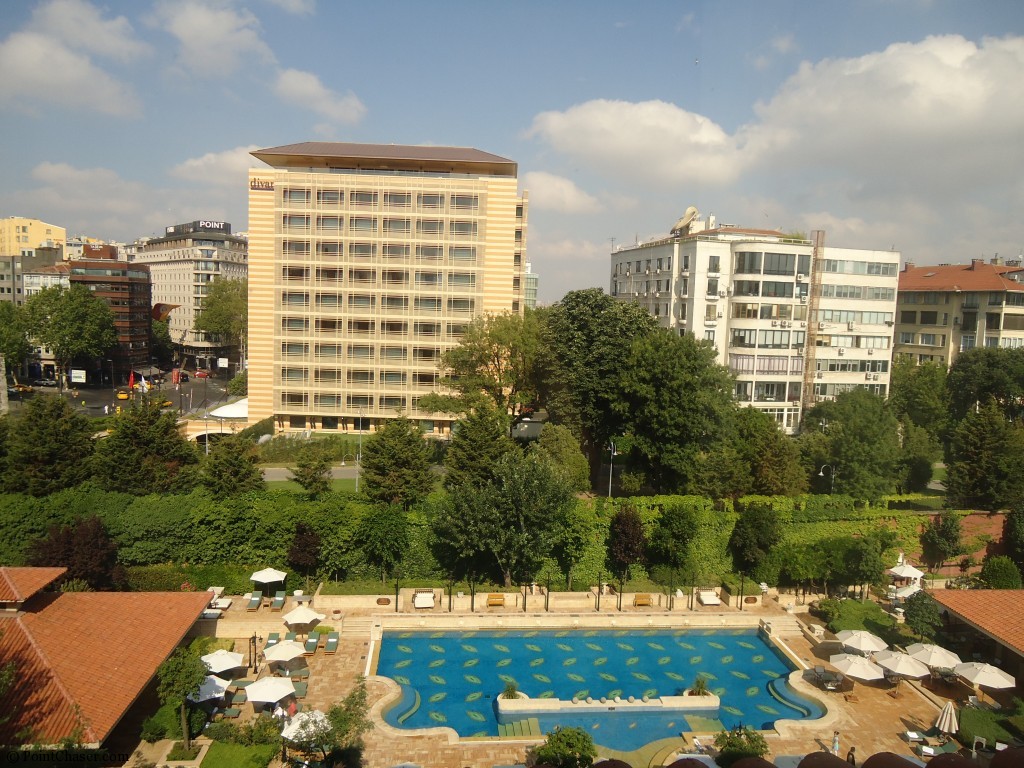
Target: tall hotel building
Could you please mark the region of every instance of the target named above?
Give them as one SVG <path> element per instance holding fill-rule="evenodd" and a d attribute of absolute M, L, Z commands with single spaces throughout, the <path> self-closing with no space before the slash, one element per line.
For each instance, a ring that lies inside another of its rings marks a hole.
<path fill-rule="evenodd" d="M 887 396 L 894 329 L 899 252 L 826 247 L 820 232 L 813 241 L 775 231 L 716 225 L 713 215 L 703 222 L 692 207 L 668 236 L 613 251 L 611 258 L 611 293 L 619 299 L 641 303 L 663 326 L 710 341 L 717 349 L 719 361 L 735 375 L 735 400 L 770 413 L 790 434 L 799 428 L 802 411 L 853 387 L 865 387 L 883 396 Z"/>
<path fill-rule="evenodd" d="M 268 166 L 249 171 L 249 422 L 274 417 L 276 431 L 347 431 L 370 428 L 401 413 L 417 421 L 428 436 L 448 435 L 452 416 L 421 411 L 419 398 L 438 389 L 438 362 L 443 351 L 457 344 L 467 323 L 481 315 L 523 311 L 526 197 L 517 190 L 517 163 L 471 148 L 310 142 L 253 151 L 253 155 Z"/>

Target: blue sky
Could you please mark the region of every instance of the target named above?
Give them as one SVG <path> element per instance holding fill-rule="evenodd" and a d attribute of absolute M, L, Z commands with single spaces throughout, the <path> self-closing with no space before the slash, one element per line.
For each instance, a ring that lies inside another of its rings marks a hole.
<path fill-rule="evenodd" d="M 348 2 L 324 0 L 6 0 L 0 20 L 0 214 L 40 218 L 77 234 L 127 241 L 194 219 L 222 219 L 246 229 L 246 172 L 254 148 L 316 140 L 472 146 L 518 161 L 521 187 L 531 194 L 528 255 L 541 279 L 540 299 L 551 302 L 576 287 L 607 286 L 611 237 L 618 245 L 665 234 L 689 204 L 725 223 L 806 231 L 823 228 L 829 245 L 897 250 L 919 264 L 1019 255 L 1024 246 L 1024 4 L 1016 0 L 976 3 L 921 0 L 690 2 Z"/>

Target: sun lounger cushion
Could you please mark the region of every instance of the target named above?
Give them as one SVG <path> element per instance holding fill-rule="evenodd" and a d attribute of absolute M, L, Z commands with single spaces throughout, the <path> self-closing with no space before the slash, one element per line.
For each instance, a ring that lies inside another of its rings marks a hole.
<path fill-rule="evenodd" d="M 337 631 L 328 633 L 325 648 L 325 653 L 332 654 L 337 651 L 340 639 L 340 635 Z"/>
<path fill-rule="evenodd" d="M 427 590 L 423 591 L 417 590 L 413 595 L 413 607 L 417 609 L 432 609 L 435 605 L 435 595 L 433 590 Z"/>
<path fill-rule="evenodd" d="M 721 601 L 717 595 L 713 590 L 700 590 L 698 593 L 698 600 L 703 605 L 721 605 Z"/>
<path fill-rule="evenodd" d="M 315 652 L 319 644 L 319 640 L 320 636 L 319 633 L 313 632 L 307 638 L 304 646 L 306 655 L 311 655 Z"/>
<path fill-rule="evenodd" d="M 488 594 L 487 603 L 487 607 L 503 607 L 505 604 L 505 597 L 503 593 Z"/>
<path fill-rule="evenodd" d="M 264 650 L 271 648 L 275 645 L 280 642 L 280 636 L 278 632 L 273 632 L 268 635 L 267 642 Z"/>
<path fill-rule="evenodd" d="M 229 718 L 238 718 L 241 714 L 241 710 L 237 708 L 231 707 L 223 710 L 222 713 L 224 717 Z"/>
<path fill-rule="evenodd" d="M 285 634 L 285 640 L 288 641 L 295 641 L 297 636 L 296 632 L 289 632 Z"/>
<path fill-rule="evenodd" d="M 254 611 L 258 610 L 262 602 L 262 592 L 253 592 L 251 597 L 247 605 L 247 611 Z"/>
<path fill-rule="evenodd" d="M 308 683 L 299 681 L 292 684 L 294 688 L 296 697 L 300 698 L 304 698 L 307 694 L 308 690 Z"/>
<path fill-rule="evenodd" d="M 302 667 L 291 671 L 290 676 L 292 680 L 304 680 L 308 678 L 310 674 L 308 667 Z"/>
<path fill-rule="evenodd" d="M 273 598 L 271 605 L 271 610 L 278 611 L 282 610 L 284 606 L 286 598 L 286 591 L 278 591 Z"/>

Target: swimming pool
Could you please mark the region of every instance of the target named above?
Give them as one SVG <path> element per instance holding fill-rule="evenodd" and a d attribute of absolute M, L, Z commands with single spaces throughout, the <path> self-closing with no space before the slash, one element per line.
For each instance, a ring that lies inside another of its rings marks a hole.
<path fill-rule="evenodd" d="M 624 700 L 673 696 L 689 688 L 699 673 L 707 678 L 708 689 L 722 700 L 718 711 L 645 710 L 641 707 L 598 712 L 531 714 L 543 734 L 558 725 L 585 727 L 600 745 L 628 751 L 658 739 L 677 736 L 679 732 L 716 730 L 741 724 L 767 729 L 778 719 L 818 718 L 824 713 L 820 705 L 797 694 L 785 681 L 792 667 L 774 646 L 764 641 L 756 630 L 571 630 L 556 631 L 384 632 L 375 674 L 393 678 L 402 688 L 402 697 L 385 714 L 386 723 L 402 728 L 452 727 L 461 736 L 497 736 L 503 723 L 494 701 L 509 682 L 532 698 Z"/>

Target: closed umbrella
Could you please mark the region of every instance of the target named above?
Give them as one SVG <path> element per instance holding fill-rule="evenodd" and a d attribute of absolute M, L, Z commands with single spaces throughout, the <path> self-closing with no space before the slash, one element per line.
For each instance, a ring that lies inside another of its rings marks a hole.
<path fill-rule="evenodd" d="M 862 656 L 844 653 L 830 656 L 830 662 L 835 668 L 846 676 L 866 681 L 884 679 L 884 672 L 882 668 Z"/>
<path fill-rule="evenodd" d="M 287 640 L 279 643 L 264 651 L 264 658 L 268 661 L 287 662 L 304 655 L 305 650 L 303 645 L 295 641 Z"/>
<path fill-rule="evenodd" d="M 916 643 L 908 646 L 907 651 L 910 656 L 932 668 L 951 668 L 961 663 L 960 657 L 955 653 L 935 644 Z"/>
<path fill-rule="evenodd" d="M 1016 684 L 1015 679 L 1007 673 L 993 665 L 981 662 L 965 662 L 954 667 L 955 673 L 972 684 L 982 687 L 997 689 L 1013 688 Z"/>
<path fill-rule="evenodd" d="M 956 734 L 959 730 L 957 713 L 955 706 L 952 701 L 947 701 L 940 713 L 935 723 L 936 729 L 940 732 L 948 734 Z"/>
<path fill-rule="evenodd" d="M 284 678 L 269 677 L 260 679 L 246 687 L 246 695 L 249 701 L 256 703 L 275 703 L 296 692 L 291 680 Z"/>
<path fill-rule="evenodd" d="M 322 711 L 316 710 L 298 712 L 282 730 L 281 735 L 284 739 L 295 741 L 308 735 L 314 734 L 319 730 L 328 728 L 330 724 L 328 718 Z"/>
<path fill-rule="evenodd" d="M 224 649 L 218 649 L 217 651 L 201 656 L 201 660 L 206 664 L 211 673 L 216 674 L 241 667 L 243 659 L 242 654 L 228 651 Z"/>
<path fill-rule="evenodd" d="M 883 668 L 900 677 L 919 678 L 929 674 L 929 669 L 927 665 L 913 658 L 907 654 L 895 651 L 886 650 L 875 653 L 874 662 Z"/>
<path fill-rule="evenodd" d="M 200 702 L 209 700 L 222 698 L 227 690 L 229 683 L 216 676 L 208 675 L 201 684 L 198 693 L 188 695 L 189 700 L 196 702 Z"/>
<path fill-rule="evenodd" d="M 858 651 L 865 654 L 883 650 L 887 648 L 887 644 L 879 637 L 871 633 L 864 630 L 844 630 L 836 634 L 837 639 L 841 642 L 844 647 Z"/>

